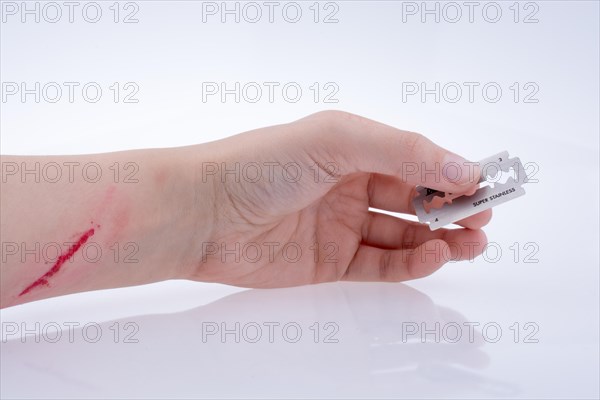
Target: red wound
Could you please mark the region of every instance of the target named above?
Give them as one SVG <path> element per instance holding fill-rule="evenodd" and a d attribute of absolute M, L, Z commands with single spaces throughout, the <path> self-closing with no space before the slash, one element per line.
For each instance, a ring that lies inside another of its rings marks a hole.
<path fill-rule="evenodd" d="M 95 230 L 91 228 L 82 235 L 77 242 L 70 246 L 65 253 L 61 254 L 51 269 L 38 279 L 22 291 L 19 296 L 26 294 L 36 287 L 43 285 L 48 285 L 48 279 L 54 275 L 59 271 L 66 261 L 72 258 L 79 248 L 87 242 L 90 237 L 94 235 Z"/>

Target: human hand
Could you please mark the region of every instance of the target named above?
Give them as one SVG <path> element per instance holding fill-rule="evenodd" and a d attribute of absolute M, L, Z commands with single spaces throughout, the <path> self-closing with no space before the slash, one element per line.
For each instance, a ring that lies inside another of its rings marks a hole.
<path fill-rule="evenodd" d="M 214 204 L 199 203 L 195 205 L 206 214 L 206 207 L 212 208 L 209 239 L 193 243 L 190 261 L 184 274 L 186 278 L 257 288 L 284 287 L 341 280 L 362 281 L 402 281 L 428 276 L 449 260 L 473 258 L 481 253 L 487 242 L 485 234 L 480 229 L 491 219 L 491 209 L 457 222 L 465 228 L 430 231 L 427 225 L 372 211 L 368 207 L 406 214 L 414 214 L 412 202 L 417 184 L 452 193 L 472 193 L 477 187 L 479 169 L 458 156 L 440 147 L 421 135 L 396 129 L 355 115 L 337 111 L 324 111 L 288 124 L 259 129 L 205 145 L 188 147 L 184 150 L 195 171 L 195 186 L 204 193 L 198 198 L 213 198 Z"/>

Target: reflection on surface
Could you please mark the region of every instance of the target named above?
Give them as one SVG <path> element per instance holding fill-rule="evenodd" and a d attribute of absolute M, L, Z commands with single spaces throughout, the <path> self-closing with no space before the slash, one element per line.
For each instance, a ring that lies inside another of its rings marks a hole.
<path fill-rule="evenodd" d="M 10 391 L 35 396 L 45 396 L 198 397 L 286 396 L 303 397 L 366 397 L 511 396 L 516 394 L 515 386 L 488 378 L 481 370 L 490 362 L 477 335 L 471 340 L 463 323 L 468 321 L 457 312 L 434 304 L 428 296 L 406 285 L 337 283 L 286 289 L 243 291 L 185 312 L 160 315 L 147 315 L 107 322 L 81 329 L 86 320 L 70 332 L 65 320 L 57 323 L 64 328 L 60 337 L 50 331 L 36 343 L 35 338 L 29 335 L 23 344 L 17 335 L 2 345 L 3 366 L 11 369 L 3 372 L 4 381 L 11 386 Z M 462 327 L 462 337 L 456 340 L 457 326 Z"/>

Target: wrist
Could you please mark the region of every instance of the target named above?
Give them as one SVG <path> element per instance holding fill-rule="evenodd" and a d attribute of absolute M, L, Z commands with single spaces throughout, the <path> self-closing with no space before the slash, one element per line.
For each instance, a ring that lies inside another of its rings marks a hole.
<path fill-rule="evenodd" d="M 215 181 L 202 179 L 202 163 L 208 160 L 209 154 L 213 156 L 204 145 L 192 146 L 159 150 L 153 164 L 153 186 L 160 203 L 152 206 L 161 210 L 160 221 L 153 229 L 160 242 L 152 264 L 163 271 L 158 273 L 162 280 L 171 279 L 190 279 L 197 271 L 202 259 L 203 243 L 213 240 L 216 216 L 215 209 Z"/>

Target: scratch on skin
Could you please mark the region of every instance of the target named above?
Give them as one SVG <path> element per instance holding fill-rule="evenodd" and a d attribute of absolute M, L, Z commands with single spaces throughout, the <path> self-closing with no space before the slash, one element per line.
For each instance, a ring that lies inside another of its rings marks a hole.
<path fill-rule="evenodd" d="M 77 242 L 70 246 L 65 253 L 61 254 L 51 269 L 42 276 L 27 287 L 18 295 L 20 296 L 25 295 L 33 289 L 39 286 L 44 285 L 48 285 L 48 279 L 57 273 L 61 268 L 65 262 L 72 258 L 79 248 L 87 242 L 90 237 L 94 235 L 95 232 L 94 228 L 91 228 L 82 235 Z"/>

